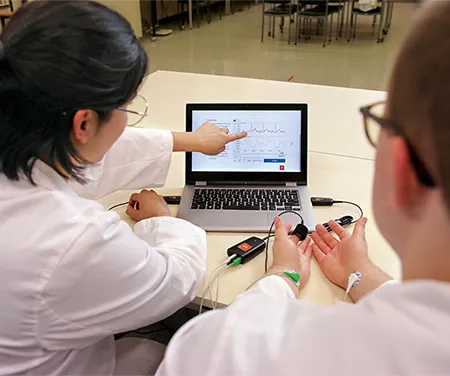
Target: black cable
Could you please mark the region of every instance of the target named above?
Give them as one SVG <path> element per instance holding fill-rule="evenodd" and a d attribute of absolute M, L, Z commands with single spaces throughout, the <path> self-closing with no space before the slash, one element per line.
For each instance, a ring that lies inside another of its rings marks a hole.
<path fill-rule="evenodd" d="M 352 205 L 358 208 L 360 212 L 360 217 L 357 219 L 352 221 L 350 224 L 354 224 L 355 223 L 359 220 L 364 216 L 364 213 L 361 207 L 357 204 L 353 202 L 349 201 L 341 200 L 337 200 L 339 201 L 334 201 L 335 204 L 347 204 Z"/>
<path fill-rule="evenodd" d="M 120 203 L 113 206 L 108 209 L 108 211 L 110 211 L 122 206 L 128 205 L 129 204 L 128 200 L 127 202 Z"/>
<path fill-rule="evenodd" d="M 152 324 L 149 326 L 158 325 L 163 326 L 163 328 L 157 328 L 153 329 L 149 328 L 149 330 L 143 330 L 146 328 L 142 328 L 130 331 L 136 333 L 145 335 L 163 331 L 168 331 L 172 333 L 173 335 L 175 332 L 175 330 L 165 323 L 161 321 L 154 324 Z"/>
<path fill-rule="evenodd" d="M 159 328 L 161 329 L 156 329 L 147 331 L 135 330 L 134 330 L 129 333 L 134 333 L 142 335 L 149 335 L 164 331 L 167 331 L 171 333 L 172 334 L 174 334 L 174 331 L 168 328 Z"/>
<path fill-rule="evenodd" d="M 268 252 L 270 236 L 271 237 L 275 235 L 271 233 L 274 226 L 275 222 L 273 220 L 272 223 L 269 229 L 268 234 L 264 239 L 266 240 L 265 260 L 265 272 L 267 272 L 268 268 Z M 304 224 L 304 220 L 302 216 L 297 211 L 287 210 L 282 212 L 281 213 L 277 215 L 280 217 L 285 214 L 292 213 L 296 215 L 300 218 L 301 222 L 301 224 Z"/>
<path fill-rule="evenodd" d="M 164 327 L 162 328 L 154 328 L 156 329 L 143 330 L 144 328 L 140 329 L 132 330 L 115 334 L 114 336 L 115 340 L 118 340 L 126 336 L 134 333 L 142 335 L 149 335 L 154 334 L 160 332 L 167 331 L 174 335 L 175 331 L 166 324 L 162 323 L 163 322 L 159 322 L 152 325 L 154 325 L 158 324 Z"/>

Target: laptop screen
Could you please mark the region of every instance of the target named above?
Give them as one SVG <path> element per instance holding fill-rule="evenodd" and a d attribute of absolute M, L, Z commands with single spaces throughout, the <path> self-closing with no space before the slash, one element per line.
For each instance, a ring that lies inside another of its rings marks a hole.
<path fill-rule="evenodd" d="M 302 152 L 301 148 L 302 110 L 199 110 L 193 109 L 192 114 L 192 131 L 197 130 L 203 123 L 208 122 L 227 128 L 233 133 L 246 131 L 249 135 L 245 138 L 228 144 L 225 151 L 216 156 L 209 156 L 198 153 L 192 153 L 192 172 L 260 172 L 297 173 L 301 172 L 301 158 Z"/>

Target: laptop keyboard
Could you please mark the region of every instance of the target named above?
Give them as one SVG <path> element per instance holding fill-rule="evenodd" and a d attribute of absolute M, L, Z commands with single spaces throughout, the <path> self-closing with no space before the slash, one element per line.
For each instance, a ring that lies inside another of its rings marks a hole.
<path fill-rule="evenodd" d="M 278 210 L 301 210 L 301 203 L 297 190 L 278 189 L 208 189 L 195 189 L 190 209 L 211 210 Z"/>

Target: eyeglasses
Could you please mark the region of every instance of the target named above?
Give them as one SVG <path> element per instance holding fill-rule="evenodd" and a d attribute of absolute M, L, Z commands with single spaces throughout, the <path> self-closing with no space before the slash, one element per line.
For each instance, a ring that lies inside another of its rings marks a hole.
<path fill-rule="evenodd" d="M 148 108 L 149 106 L 147 101 L 143 95 L 137 94 L 133 100 L 128 104 L 127 108 L 118 108 L 118 110 L 125 112 L 128 114 L 127 126 L 132 127 L 136 125 L 141 122 L 144 117 L 147 117 Z"/>
<path fill-rule="evenodd" d="M 425 187 L 434 187 L 437 185 L 436 181 L 431 174 L 423 161 L 415 151 L 413 146 L 406 136 L 401 128 L 395 123 L 385 117 L 385 102 L 379 102 L 359 109 L 363 117 L 365 132 L 369 142 L 373 146 L 376 148 L 381 129 L 384 129 L 395 135 L 402 137 L 405 141 L 409 152 L 412 165 L 419 180 Z"/>

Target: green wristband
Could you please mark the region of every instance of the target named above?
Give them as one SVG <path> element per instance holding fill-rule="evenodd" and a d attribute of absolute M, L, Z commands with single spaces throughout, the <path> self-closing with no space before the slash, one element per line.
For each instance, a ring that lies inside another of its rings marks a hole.
<path fill-rule="evenodd" d="M 296 285 L 300 285 L 300 275 L 296 272 L 293 270 L 289 271 L 285 271 L 284 274 L 291 278 Z"/>
<path fill-rule="evenodd" d="M 300 278 L 301 280 L 299 273 L 298 273 L 294 270 L 289 270 L 291 271 L 286 271 L 278 273 L 275 274 L 278 275 L 285 276 L 289 277 L 296 286 L 300 286 Z"/>

